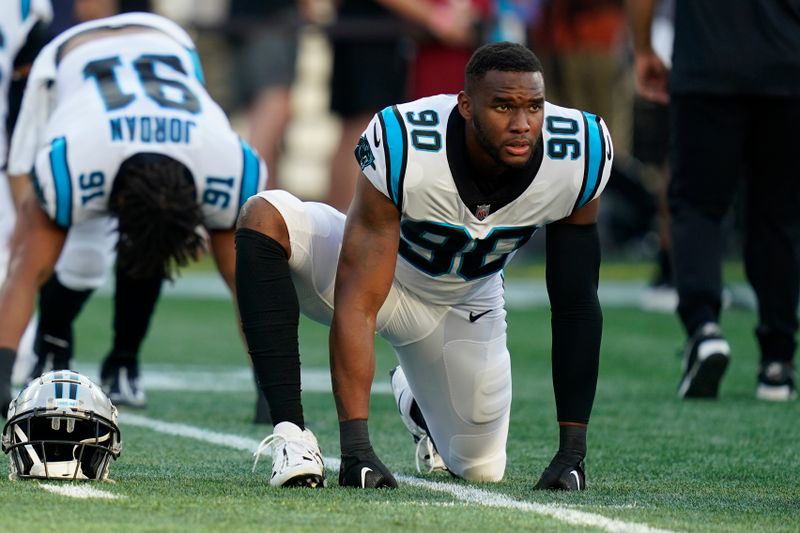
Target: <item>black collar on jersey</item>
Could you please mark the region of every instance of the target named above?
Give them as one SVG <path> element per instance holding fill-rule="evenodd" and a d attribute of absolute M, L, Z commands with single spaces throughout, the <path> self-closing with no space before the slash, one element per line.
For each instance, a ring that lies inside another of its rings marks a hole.
<path fill-rule="evenodd" d="M 110 25 L 105 25 L 93 27 L 77 33 L 71 36 L 58 46 L 56 53 L 55 60 L 56 66 L 59 66 L 64 56 L 67 45 L 77 37 L 86 35 L 91 33 L 95 33 L 105 31 L 112 31 L 126 29 L 139 29 L 155 31 L 171 37 L 169 34 L 158 28 L 152 26 L 136 23 L 138 24 Z"/>
<path fill-rule="evenodd" d="M 447 153 L 448 163 L 460 198 L 471 213 L 476 214 L 479 210 L 479 206 L 488 206 L 484 215 L 477 218 L 483 219 L 515 200 L 529 187 L 539 170 L 543 159 L 541 135 L 536 143 L 530 161 L 521 169 L 510 169 L 497 176 L 477 175 L 469 166 L 466 155 L 465 121 L 455 106 L 450 115 L 447 128 Z"/>

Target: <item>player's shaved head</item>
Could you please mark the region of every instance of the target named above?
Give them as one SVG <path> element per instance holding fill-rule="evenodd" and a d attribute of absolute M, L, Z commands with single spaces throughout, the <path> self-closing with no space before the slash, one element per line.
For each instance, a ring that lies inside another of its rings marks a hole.
<path fill-rule="evenodd" d="M 477 49 L 473 54 L 465 69 L 465 92 L 472 95 L 477 82 L 483 78 L 487 72 L 494 70 L 506 72 L 542 72 L 542 66 L 540 61 L 532 51 L 523 45 L 509 42 L 498 42 L 484 45 Z"/>

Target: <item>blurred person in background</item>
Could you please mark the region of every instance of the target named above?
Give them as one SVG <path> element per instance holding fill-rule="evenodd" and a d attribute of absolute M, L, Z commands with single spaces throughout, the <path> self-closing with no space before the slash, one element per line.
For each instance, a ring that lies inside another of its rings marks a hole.
<path fill-rule="evenodd" d="M 800 4 L 795 0 L 770 1 L 676 0 L 674 45 L 671 71 L 658 56 L 650 36 L 656 0 L 634 0 L 629 3 L 636 55 L 635 68 L 637 89 L 644 99 L 670 104 L 670 156 L 671 176 L 668 195 L 675 281 L 679 297 L 678 314 L 687 336 L 678 393 L 679 398 L 716 398 L 730 359 L 730 347 L 721 332 L 723 219 L 743 181 L 745 212 L 744 247 L 744 271 L 758 299 L 758 324 L 755 330 L 760 358 L 756 381 L 756 397 L 763 400 L 785 401 L 796 398 L 794 361 L 796 346 L 798 300 L 800 293 L 800 175 L 796 162 L 797 125 L 800 120 Z"/>
<path fill-rule="evenodd" d="M 669 109 L 667 103 L 649 100 L 637 94 L 634 99 L 632 143 L 632 156 L 642 165 L 640 173 L 649 190 L 655 191 L 656 201 L 656 216 L 657 248 L 654 276 L 642 296 L 642 307 L 649 311 L 674 312 L 677 306 L 677 293 L 675 289 L 671 258 L 671 247 L 669 231 L 669 215 L 666 194 L 669 181 L 668 151 L 669 135 Z M 674 0 L 658 0 L 652 25 L 651 40 L 654 51 L 667 68 L 671 68 L 671 60 L 674 35 Z"/>
<path fill-rule="evenodd" d="M 295 81 L 300 29 L 306 18 L 311 0 L 231 0 L 226 30 L 235 47 L 235 67 L 234 88 L 237 102 L 246 108 L 248 135 L 248 142 L 266 161 L 271 173 L 270 187 L 280 187 L 278 172 L 284 136 L 291 117 L 291 90 Z"/>
<path fill-rule="evenodd" d="M 407 77 L 411 50 L 404 21 L 426 29 L 441 42 L 461 45 L 472 42 L 474 17 L 468 2 L 461 0 L 442 2 L 430 0 L 342 0 L 338 2 L 336 22 L 329 30 L 333 51 L 333 66 L 331 84 L 331 111 L 340 117 L 342 126 L 339 142 L 331 161 L 329 187 L 326 202 L 342 212 L 346 212 L 353 196 L 359 168 L 353 157 L 353 151 L 361 134 L 377 111 L 395 103 L 407 100 Z"/>

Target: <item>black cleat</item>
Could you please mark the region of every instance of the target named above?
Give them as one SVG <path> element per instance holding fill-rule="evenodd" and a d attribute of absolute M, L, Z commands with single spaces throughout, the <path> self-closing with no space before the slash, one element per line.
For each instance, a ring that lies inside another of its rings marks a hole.
<path fill-rule="evenodd" d="M 705 323 L 689 340 L 685 348 L 683 362 L 683 376 L 678 389 L 678 398 L 717 398 L 720 382 L 729 362 L 730 356 L 730 347 L 726 340 L 722 337 L 719 326 L 715 323 Z"/>
<path fill-rule="evenodd" d="M 111 401 L 116 406 L 124 406 L 134 408 L 145 408 L 147 403 L 146 396 L 139 382 L 138 373 L 127 367 L 122 366 L 114 368 L 103 368 L 101 382 L 101 387 Z"/>
<path fill-rule="evenodd" d="M 797 397 L 794 378 L 794 367 L 791 361 L 763 361 L 760 366 L 760 370 L 757 378 L 758 382 L 756 393 L 756 398 L 761 400 L 772 401 L 790 401 Z"/>

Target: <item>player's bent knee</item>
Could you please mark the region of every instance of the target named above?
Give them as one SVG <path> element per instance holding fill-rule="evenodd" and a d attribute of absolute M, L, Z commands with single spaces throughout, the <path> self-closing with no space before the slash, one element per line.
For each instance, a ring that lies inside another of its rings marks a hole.
<path fill-rule="evenodd" d="M 237 229 L 249 229 L 263 234 L 273 239 L 278 242 L 289 252 L 289 240 L 288 229 L 281 213 L 267 200 L 260 196 L 253 196 L 246 201 L 241 210 L 237 223 Z"/>
<path fill-rule="evenodd" d="M 474 461 L 467 463 L 448 466 L 452 473 L 461 478 L 468 481 L 479 482 L 498 482 L 503 480 L 506 463 L 506 456 L 504 452 L 501 457 L 496 457 L 484 462 L 478 462 Z"/>

